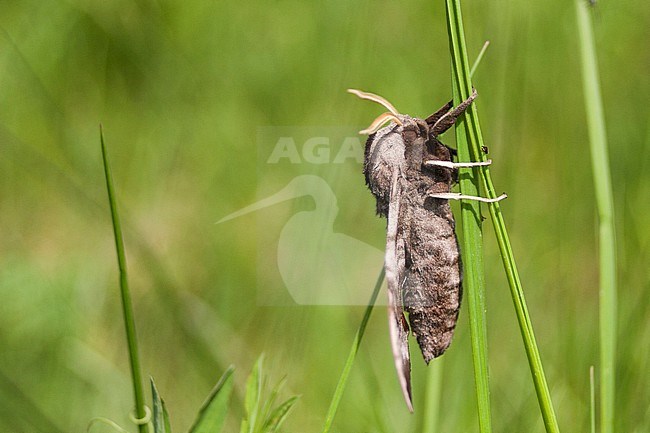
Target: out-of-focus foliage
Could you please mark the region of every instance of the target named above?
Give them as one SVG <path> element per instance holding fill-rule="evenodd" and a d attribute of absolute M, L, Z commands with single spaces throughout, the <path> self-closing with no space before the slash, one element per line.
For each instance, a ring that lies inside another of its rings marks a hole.
<path fill-rule="evenodd" d="M 315 431 L 319 429 L 363 309 L 358 307 L 307 306 L 261 302 L 258 292 L 282 286 L 275 257 L 266 260 L 290 215 L 315 209 L 310 199 L 284 201 L 250 215 L 215 226 L 221 218 L 283 188 L 292 177 L 309 171 L 326 177 L 336 196 L 334 231 L 382 249 L 384 222 L 373 216 L 374 205 L 356 162 L 323 168 L 303 160 L 274 172 L 260 163 L 259 155 L 268 151 L 259 135 L 264 127 L 305 128 L 366 126 L 379 110 L 345 93 L 347 86 L 377 92 L 408 114 L 425 116 L 450 98 L 449 54 L 442 2 L 264 2 L 20 0 L 0 2 L 0 402 L 0 431 L 80 431 L 94 416 L 106 416 L 125 426 L 132 406 L 117 286 L 117 271 L 100 155 L 98 125 L 103 124 L 122 213 L 144 372 L 153 376 L 171 414 L 174 431 L 187 430 L 205 396 L 231 362 L 244 371 L 264 351 L 272 382 L 287 374 L 286 393 L 303 395 L 284 425 L 288 431 Z M 597 362 L 597 283 L 594 200 L 582 101 L 573 3 L 554 0 L 543 2 L 463 2 L 470 56 L 475 56 L 486 38 L 492 44 L 475 77 L 483 129 L 489 146 L 494 182 L 510 196 L 502 207 L 510 230 L 559 421 L 566 432 L 588 429 L 589 366 Z M 648 431 L 650 392 L 645 379 L 650 357 L 649 264 L 650 260 L 650 107 L 649 7 L 641 1 L 601 2 L 596 7 L 595 22 L 608 129 L 619 238 L 620 294 L 617 425 L 620 431 Z M 490 364 L 495 431 L 541 431 L 541 422 L 510 299 L 490 231 L 486 230 Z M 416 359 L 414 370 L 415 417 L 406 411 L 394 376 L 383 310 L 373 314 L 335 425 L 339 431 L 417 431 L 423 397 L 425 369 Z M 446 355 L 442 431 L 475 431 L 476 421 L 466 314 L 463 309 L 454 343 Z M 225 431 L 236 431 L 244 414 L 245 377 L 235 375 L 234 400 Z M 379 268 L 369 267 L 358 270 L 369 297 Z M 319 243 L 328 228 L 317 226 L 303 237 L 305 246 Z"/>

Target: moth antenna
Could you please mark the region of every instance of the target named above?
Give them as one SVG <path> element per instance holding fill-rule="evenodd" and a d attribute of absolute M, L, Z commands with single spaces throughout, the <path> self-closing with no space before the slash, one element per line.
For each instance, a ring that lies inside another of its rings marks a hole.
<path fill-rule="evenodd" d="M 369 100 L 377 103 L 383 106 L 391 112 L 395 116 L 400 116 L 400 113 L 396 110 L 394 106 L 384 98 L 380 96 L 375 94 L 354 89 L 347 89 L 348 92 L 353 94 L 363 99 Z"/>
<path fill-rule="evenodd" d="M 391 113 L 385 112 L 380 115 L 372 122 L 370 126 L 363 130 L 359 131 L 360 134 L 366 134 L 370 135 L 378 131 L 386 122 L 393 121 L 401 126 L 402 124 L 401 120 L 397 117 Z"/>

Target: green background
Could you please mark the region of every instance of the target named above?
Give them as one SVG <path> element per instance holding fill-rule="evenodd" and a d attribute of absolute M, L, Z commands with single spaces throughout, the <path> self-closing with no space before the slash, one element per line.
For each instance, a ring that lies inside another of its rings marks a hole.
<path fill-rule="evenodd" d="M 265 127 L 367 126 L 380 109 L 344 92 L 349 86 L 377 92 L 410 115 L 425 116 L 451 98 L 450 66 L 443 2 L 157 1 L 0 1 L 0 431 L 84 431 L 90 418 L 103 415 L 127 426 L 132 399 L 118 293 L 117 268 L 101 161 L 98 125 L 103 124 L 121 208 L 144 373 L 154 377 L 170 411 L 175 431 L 187 430 L 205 396 L 229 363 L 236 364 L 236 389 L 227 432 L 238 428 L 244 380 L 256 357 L 264 351 L 270 384 L 287 375 L 285 394 L 303 395 L 286 423 L 286 431 L 319 431 L 363 308 L 259 304 L 257 290 L 278 282 L 276 268 L 260 266 L 259 227 L 271 239 L 291 214 L 314 206 L 306 199 L 286 202 L 221 226 L 213 223 L 271 191 L 269 172 L 260 167 L 258 129 Z M 475 77 L 482 127 L 489 147 L 495 185 L 510 196 L 503 206 L 560 425 L 567 432 L 588 430 L 589 367 L 598 363 L 598 292 L 596 215 L 583 105 L 574 4 L 566 1 L 514 2 L 463 2 L 468 48 L 473 59 L 486 39 L 492 43 Z M 620 288 L 617 411 L 618 432 L 650 431 L 649 341 L 650 181 L 650 79 L 650 8 L 642 1 L 601 2 L 594 13 L 616 208 Z M 413 348 L 415 416 L 406 411 L 393 369 L 384 307 L 374 311 L 334 427 L 341 432 L 417 432 L 421 422 L 426 372 L 417 349 Z M 485 224 L 491 388 L 495 431 L 543 431 L 542 424 L 512 305 L 490 226 Z M 475 431 L 477 426 L 466 310 L 462 309 L 455 340 L 444 358 L 441 432 Z M 374 205 L 358 166 L 326 174 L 337 196 L 339 212 L 333 229 L 382 249 L 385 222 L 374 216 Z M 307 168 L 288 164 L 276 182 L 278 187 Z M 366 290 L 369 297 L 378 269 L 366 269 Z"/>

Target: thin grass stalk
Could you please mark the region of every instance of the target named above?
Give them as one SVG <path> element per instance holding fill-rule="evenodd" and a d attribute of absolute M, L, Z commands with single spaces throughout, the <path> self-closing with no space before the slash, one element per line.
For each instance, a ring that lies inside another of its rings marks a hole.
<path fill-rule="evenodd" d="M 137 420 L 144 420 L 147 415 L 143 391 L 134 316 L 128 282 L 124 244 L 111 171 L 102 129 L 100 125 L 100 138 L 104 170 L 112 221 L 120 279 L 120 288 L 127 341 L 136 414 Z M 139 433 L 148 433 L 148 427 L 146 423 L 138 423 Z"/>
<path fill-rule="evenodd" d="M 584 0 L 575 0 L 576 14 L 580 45 L 584 100 L 585 104 L 597 209 L 599 218 L 599 322 L 600 344 L 600 428 L 602 433 L 610 433 L 614 432 L 615 410 L 615 379 L 617 311 L 616 257 L 614 206 L 603 105 L 601 93 L 593 31 L 591 12 L 588 2 Z"/>
<path fill-rule="evenodd" d="M 322 433 L 328 433 L 330 430 L 337 411 L 353 365 L 361 343 L 368 322 L 376 301 L 385 276 L 385 269 L 382 267 L 373 291 L 367 306 L 363 317 L 356 334 L 347 359 L 341 374 L 326 416 Z"/>
<path fill-rule="evenodd" d="M 590 366 L 589 372 L 590 386 L 590 433 L 596 433 L 596 403 L 595 390 L 594 367 Z"/>
<path fill-rule="evenodd" d="M 490 43 L 489 41 L 485 41 L 485 42 L 476 58 L 474 63 L 471 68 L 470 73 L 470 78 L 473 78 L 474 75 L 487 50 L 488 46 L 489 48 Z"/>
<path fill-rule="evenodd" d="M 444 367 L 444 356 L 437 359 L 429 365 L 427 373 L 425 393 L 425 406 L 423 416 L 422 433 L 434 433 L 439 432 L 440 406 Z"/>
<path fill-rule="evenodd" d="M 522 337 L 545 427 L 547 432 L 559 432 L 559 428 L 553 407 L 541 360 L 535 339 L 531 321 L 528 313 L 521 283 L 517 270 L 514 257 L 501 212 L 499 202 L 488 205 L 501 255 L 509 284 Z M 460 0 L 446 0 L 451 49 L 454 65 L 452 69 L 459 87 L 461 101 L 470 95 L 472 88 L 469 71 L 460 4 Z M 469 151 L 472 161 L 485 161 L 485 156 L 480 150 L 484 144 L 478 118 L 476 104 L 472 104 L 464 117 L 468 125 L 469 145 Z M 481 167 L 479 171 L 479 177 L 484 194 L 493 199 L 497 196 L 493 185 L 488 167 Z"/>

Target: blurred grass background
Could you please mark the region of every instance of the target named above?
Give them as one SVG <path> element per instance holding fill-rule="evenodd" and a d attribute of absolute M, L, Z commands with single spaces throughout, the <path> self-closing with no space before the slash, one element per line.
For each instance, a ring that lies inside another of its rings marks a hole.
<path fill-rule="evenodd" d="M 258 198 L 257 129 L 268 126 L 365 126 L 378 111 L 345 93 L 348 86 L 377 92 L 411 115 L 425 116 L 450 98 L 449 54 L 442 2 L 278 2 L 61 1 L 20 1 L 0 2 L 0 415 L 0 431 L 82 431 L 93 416 L 106 416 L 125 426 L 132 403 L 117 286 L 117 270 L 101 163 L 98 124 L 103 123 L 123 219 L 144 373 L 153 375 L 170 411 L 177 432 L 187 428 L 214 383 L 230 362 L 238 366 L 236 394 L 241 398 L 245 378 L 258 354 L 265 351 L 271 383 L 287 374 L 287 393 L 303 395 L 286 424 L 288 431 L 318 431 L 363 310 L 359 307 L 259 306 L 255 290 L 272 276 L 260 274 L 254 216 L 222 227 L 214 222 Z M 475 77 L 482 123 L 496 186 L 510 195 L 503 205 L 559 421 L 564 431 L 588 430 L 589 366 L 598 361 L 596 216 L 586 133 L 573 4 L 564 2 L 463 2 L 470 58 L 488 38 L 492 44 Z M 650 53 L 649 46 L 650 10 L 641 1 L 603 2 L 596 7 L 596 31 L 610 150 L 618 229 L 620 301 L 616 423 L 619 432 L 650 431 L 649 359 L 650 165 Z M 511 302 L 491 230 L 486 230 L 490 364 L 494 431 L 539 431 L 543 429 Z M 393 370 L 383 308 L 374 312 L 334 427 L 343 432 L 419 431 L 425 369 L 414 352 L 415 416 L 406 412 Z M 454 343 L 445 356 L 441 431 L 473 431 L 477 426 L 466 313 L 463 308 Z M 337 230 L 382 249 L 385 222 L 375 217 L 373 199 L 365 187 L 359 170 L 339 173 Z M 256 217 L 278 232 L 287 215 L 310 204 L 300 200 Z M 366 292 L 370 295 L 378 269 L 368 269 Z M 237 424 L 242 409 L 235 398 L 230 428 Z"/>

